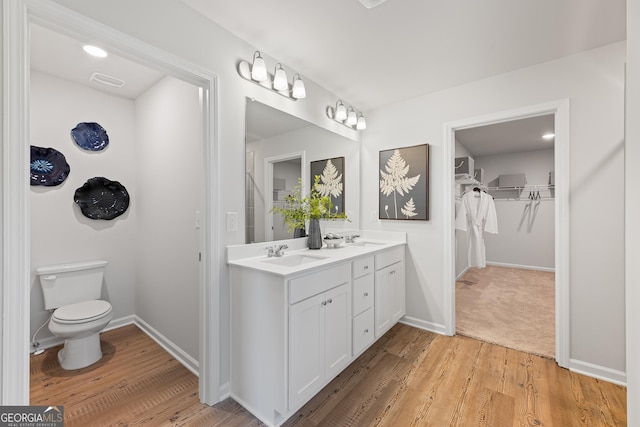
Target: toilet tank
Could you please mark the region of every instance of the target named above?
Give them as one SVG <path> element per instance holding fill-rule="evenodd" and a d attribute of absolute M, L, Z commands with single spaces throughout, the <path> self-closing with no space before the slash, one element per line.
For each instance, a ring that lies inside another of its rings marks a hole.
<path fill-rule="evenodd" d="M 100 298 L 104 273 L 104 269 L 108 262 L 104 260 L 91 261 L 47 266 L 40 267 L 36 269 L 36 273 L 39 277 L 43 292 L 45 309 L 50 310 L 66 305 Z"/>

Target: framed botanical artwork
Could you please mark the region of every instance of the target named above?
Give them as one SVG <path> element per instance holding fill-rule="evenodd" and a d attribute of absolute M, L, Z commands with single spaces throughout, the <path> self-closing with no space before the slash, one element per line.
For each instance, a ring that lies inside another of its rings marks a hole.
<path fill-rule="evenodd" d="M 379 151 L 379 218 L 394 220 L 429 220 L 429 214 L 429 144 L 424 144 L 416 146 Z"/>
<path fill-rule="evenodd" d="M 344 197 L 345 185 L 344 175 L 345 157 L 338 157 L 334 158 L 310 162 L 310 185 L 313 186 L 315 177 L 319 175 L 319 181 L 318 190 L 322 196 L 330 196 L 334 209 L 334 213 L 344 213 L 345 205 Z"/>

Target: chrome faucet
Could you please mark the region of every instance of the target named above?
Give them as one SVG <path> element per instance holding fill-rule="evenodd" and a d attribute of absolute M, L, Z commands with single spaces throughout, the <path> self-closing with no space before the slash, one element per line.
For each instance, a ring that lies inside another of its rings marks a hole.
<path fill-rule="evenodd" d="M 360 237 L 360 235 L 354 234 L 352 235 L 345 235 L 345 242 L 348 243 L 354 243 L 356 238 L 359 237 Z"/>
<path fill-rule="evenodd" d="M 284 254 L 284 249 L 288 249 L 288 245 L 284 244 L 280 245 L 279 244 L 275 250 L 275 252 L 274 256 L 279 257 L 283 256 Z"/>
<path fill-rule="evenodd" d="M 267 257 L 274 257 L 275 255 L 275 246 L 269 246 L 265 247 L 265 249 L 267 252 Z"/>

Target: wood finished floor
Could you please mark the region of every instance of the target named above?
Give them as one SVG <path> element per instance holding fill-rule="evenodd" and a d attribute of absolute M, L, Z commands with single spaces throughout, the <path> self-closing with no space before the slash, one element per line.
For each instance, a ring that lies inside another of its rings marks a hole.
<path fill-rule="evenodd" d="M 285 426 L 481 426 L 485 427 L 526 426 L 615 426 L 626 426 L 626 388 L 570 372 L 557 366 L 554 361 L 461 336 L 446 337 L 402 325 L 396 325 L 288 421 Z M 131 325 L 102 334 L 103 359 L 94 365 L 80 370 L 66 371 L 59 368 L 56 360 L 57 348 L 31 358 L 31 405 L 65 405 L 65 426 L 259 426 L 264 425 L 230 398 L 211 408 L 198 402 L 198 379 L 136 327 Z"/>

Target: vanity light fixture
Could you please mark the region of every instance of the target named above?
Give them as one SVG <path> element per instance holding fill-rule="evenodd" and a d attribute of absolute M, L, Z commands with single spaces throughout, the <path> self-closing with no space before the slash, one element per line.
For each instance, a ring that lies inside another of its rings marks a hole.
<path fill-rule="evenodd" d="M 361 130 L 366 129 L 366 122 L 362 113 L 356 111 L 353 107 L 345 105 L 342 100 L 338 100 L 335 107 L 329 106 L 326 111 L 328 117 L 352 129 Z"/>
<path fill-rule="evenodd" d="M 255 51 L 253 59 L 253 64 L 251 65 L 246 61 L 241 61 L 238 65 L 238 72 L 240 76 L 247 80 L 260 85 L 288 98 L 296 100 L 307 97 L 304 83 L 299 74 L 295 74 L 291 86 L 287 80 L 287 75 L 281 63 L 276 64 L 273 76 L 271 76 L 267 70 L 266 64 L 259 51 Z"/>

